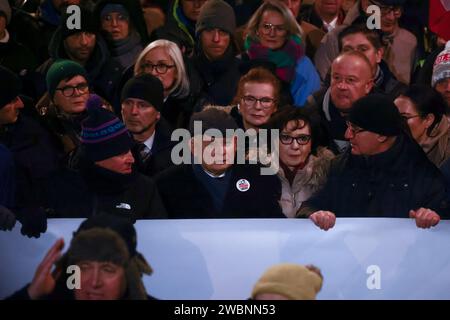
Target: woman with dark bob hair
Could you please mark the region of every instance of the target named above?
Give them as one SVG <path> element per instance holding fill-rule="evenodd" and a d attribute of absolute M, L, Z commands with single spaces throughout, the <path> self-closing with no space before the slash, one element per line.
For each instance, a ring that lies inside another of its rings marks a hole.
<path fill-rule="evenodd" d="M 303 109 L 286 106 L 274 114 L 267 125 L 268 129 L 279 129 L 279 159 L 280 167 L 277 174 L 281 182 L 282 188 L 282 194 L 279 202 L 284 214 L 288 217 L 295 217 L 303 202 L 309 199 L 313 193 L 320 189 L 326 181 L 331 159 L 334 157 L 333 153 L 326 148 L 318 145 L 320 134 L 320 128 L 315 118 L 311 116 L 309 112 Z"/>
<path fill-rule="evenodd" d="M 434 89 L 428 86 L 420 85 L 412 85 L 406 92 L 399 96 L 395 101 L 396 106 L 408 125 L 412 136 L 422 148 L 429 158 L 437 167 L 441 167 L 444 162 L 450 158 L 450 128 L 449 119 L 445 116 L 446 104 L 441 95 Z"/>

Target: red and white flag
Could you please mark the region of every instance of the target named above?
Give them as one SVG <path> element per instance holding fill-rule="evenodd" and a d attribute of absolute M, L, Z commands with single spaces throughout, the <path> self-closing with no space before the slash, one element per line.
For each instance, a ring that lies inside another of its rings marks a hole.
<path fill-rule="evenodd" d="M 438 35 L 448 41 L 450 40 L 450 0 L 430 0 L 429 24 L 430 30 Z"/>

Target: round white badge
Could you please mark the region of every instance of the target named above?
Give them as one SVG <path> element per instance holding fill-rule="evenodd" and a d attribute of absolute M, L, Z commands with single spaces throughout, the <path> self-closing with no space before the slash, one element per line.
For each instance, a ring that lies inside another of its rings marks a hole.
<path fill-rule="evenodd" d="M 241 192 L 245 192 L 249 190 L 250 188 L 250 182 L 248 180 L 244 179 L 239 179 L 236 184 L 236 188 Z"/>

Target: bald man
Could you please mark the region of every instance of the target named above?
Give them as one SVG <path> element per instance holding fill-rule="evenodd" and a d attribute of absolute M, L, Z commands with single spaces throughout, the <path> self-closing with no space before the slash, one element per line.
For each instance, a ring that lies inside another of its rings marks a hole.
<path fill-rule="evenodd" d="M 349 143 L 345 137 L 346 125 L 346 121 L 345 117 L 354 102 L 360 98 L 366 96 L 373 89 L 373 70 L 370 62 L 365 55 L 356 51 L 351 51 L 340 54 L 333 62 L 331 68 L 331 86 L 309 97 L 307 107 L 315 111 L 320 115 L 322 126 L 327 135 L 321 143 L 327 145 L 336 153 L 341 153 L 348 147 Z"/>

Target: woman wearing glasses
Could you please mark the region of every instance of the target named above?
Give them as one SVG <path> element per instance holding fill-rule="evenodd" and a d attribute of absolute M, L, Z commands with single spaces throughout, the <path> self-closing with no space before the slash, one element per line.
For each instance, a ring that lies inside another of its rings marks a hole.
<path fill-rule="evenodd" d="M 330 161 L 334 156 L 332 152 L 323 147 L 319 147 L 317 143 L 318 140 L 319 128 L 305 110 L 288 106 L 275 113 L 269 122 L 268 127 L 279 130 L 279 160 L 280 166 L 278 174 L 282 187 L 280 202 L 283 212 L 286 216 L 291 218 L 295 217 L 303 202 L 307 200 L 312 194 L 323 186 L 327 177 Z"/>
<path fill-rule="evenodd" d="M 412 85 L 407 91 L 396 99 L 395 103 L 401 115 L 408 125 L 412 136 L 416 142 L 420 145 L 430 160 L 439 168 L 441 167 L 446 160 L 450 158 L 450 128 L 449 119 L 445 116 L 446 105 L 441 95 L 431 87 L 422 85 Z"/>
<path fill-rule="evenodd" d="M 52 64 L 47 73 L 46 80 L 48 91 L 40 100 L 37 104 L 36 108 L 46 126 L 55 138 L 55 147 L 59 152 L 62 159 L 62 164 L 72 166 L 72 162 L 75 150 L 80 143 L 81 123 L 87 116 L 86 107 L 86 103 L 90 95 L 90 93 L 87 73 L 83 67 L 77 63 L 71 60 L 58 60 Z M 106 108 L 111 110 L 111 106 L 103 99 L 103 104 Z"/>
<path fill-rule="evenodd" d="M 200 90 L 194 83 L 190 83 L 181 51 L 175 43 L 167 40 L 156 40 L 149 44 L 141 53 L 138 57 L 134 69 L 134 75 L 146 73 L 150 74 L 158 78 L 162 82 L 164 91 L 164 105 L 161 114 L 169 123 L 174 128 L 187 128 L 190 117 L 194 109 L 200 109 L 201 102 L 204 101 L 200 97 Z"/>
<path fill-rule="evenodd" d="M 121 0 L 101 0 L 96 6 L 95 11 L 95 15 L 99 21 L 103 34 L 105 35 L 112 58 L 118 62 L 125 69 L 133 64 L 136 58 L 143 48 L 144 44 L 148 43 L 148 36 L 142 10 L 137 2 Z"/>
<path fill-rule="evenodd" d="M 280 81 L 269 71 L 261 67 L 251 69 L 246 75 L 240 78 L 238 85 L 237 93 L 234 99 L 236 106 L 231 110 L 230 114 L 235 120 L 239 127 L 245 130 L 250 129 L 258 130 L 262 126 L 267 123 L 273 113 L 277 110 L 280 93 Z"/>
<path fill-rule="evenodd" d="M 247 29 L 247 37 L 245 43 L 246 54 L 250 60 L 256 60 L 268 62 L 275 66 L 277 76 L 288 86 L 295 105 L 300 106 L 304 105 L 308 96 L 320 89 L 320 78 L 314 66 L 311 61 L 305 54 L 305 46 L 302 37 L 302 31 L 289 9 L 284 3 L 274 0 L 268 0 L 263 3 L 253 15 L 248 24 Z"/>

